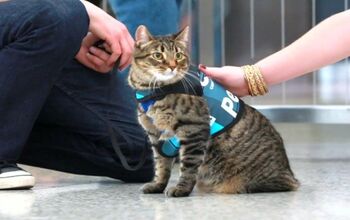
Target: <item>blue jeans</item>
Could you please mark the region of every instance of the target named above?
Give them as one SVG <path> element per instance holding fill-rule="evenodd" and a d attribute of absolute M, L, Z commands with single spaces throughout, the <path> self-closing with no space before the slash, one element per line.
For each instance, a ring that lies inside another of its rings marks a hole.
<path fill-rule="evenodd" d="M 152 151 L 147 150 L 146 161 L 143 167 L 137 171 L 129 171 L 123 168 L 118 157 L 112 147 L 110 135 L 107 128 L 106 121 L 116 130 L 115 135 L 119 146 L 131 165 L 137 164 L 145 147 L 149 148 L 145 140 L 144 133 L 136 120 L 136 105 L 133 99 L 133 93 L 126 83 L 126 75 L 114 71 L 108 74 L 100 74 L 83 66 L 73 58 L 79 49 L 81 41 L 88 31 L 88 17 L 82 4 L 76 0 L 25 0 L 11 0 L 0 4 L 0 161 L 17 162 L 57 170 L 79 174 L 106 176 L 129 182 L 142 182 L 149 181 L 154 177 Z"/>

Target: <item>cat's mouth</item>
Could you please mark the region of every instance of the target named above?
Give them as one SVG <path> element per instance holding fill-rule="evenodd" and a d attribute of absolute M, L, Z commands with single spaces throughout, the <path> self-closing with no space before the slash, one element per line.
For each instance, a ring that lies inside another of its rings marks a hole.
<path fill-rule="evenodd" d="M 155 76 L 157 80 L 162 81 L 167 81 L 175 77 L 176 75 L 177 74 L 173 71 L 169 72 L 163 73 L 155 73 L 154 76 Z"/>

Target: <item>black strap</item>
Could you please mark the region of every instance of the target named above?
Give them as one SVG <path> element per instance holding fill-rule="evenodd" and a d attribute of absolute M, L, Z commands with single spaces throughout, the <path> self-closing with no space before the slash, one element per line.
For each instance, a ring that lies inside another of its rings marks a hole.
<path fill-rule="evenodd" d="M 130 139 L 126 136 L 122 130 L 117 127 L 113 127 L 110 122 L 97 112 L 92 109 L 88 109 L 92 112 L 103 121 L 106 123 L 111 140 L 112 146 L 115 152 L 118 156 L 123 167 L 128 170 L 131 171 L 135 171 L 141 168 L 144 164 L 146 160 L 147 146 L 147 141 L 148 139 L 146 135 L 145 138 L 145 146 L 141 155 L 141 159 L 139 163 L 138 164 L 134 166 L 130 166 L 122 152 L 117 140 L 113 130 L 117 130 L 122 136 L 126 141 L 128 146 L 132 146 L 131 143 Z M 108 53 L 103 46 L 104 40 L 100 40 L 96 42 L 94 46 L 98 47 Z M 118 66 L 119 68 L 120 62 L 120 56 L 113 67 L 113 70 L 116 70 Z M 111 101 L 113 96 L 112 95 L 112 91 L 114 90 L 110 90 L 109 99 Z M 113 81 L 111 79 L 111 83 L 110 88 L 112 88 L 113 84 L 112 85 Z M 115 71 L 112 71 L 112 75 L 113 73 Z"/>
<path fill-rule="evenodd" d="M 115 152 L 119 158 L 122 165 L 125 169 L 131 171 L 135 171 L 141 168 L 144 164 L 146 160 L 146 156 L 148 148 L 147 145 L 147 141 L 148 139 L 146 135 L 145 138 L 145 146 L 142 152 L 141 157 L 139 163 L 134 166 L 130 166 L 126 158 L 122 152 L 117 140 L 116 136 L 114 132 L 118 132 L 125 140 L 127 144 L 127 146 L 133 146 L 134 143 L 133 143 L 123 131 L 123 130 L 119 128 L 116 126 L 112 126 L 112 125 L 109 120 L 104 117 L 99 113 L 90 107 L 86 105 L 76 97 L 73 95 L 68 93 L 62 89 L 58 87 L 61 91 L 67 94 L 67 96 L 71 98 L 89 111 L 97 116 L 101 121 L 105 122 L 106 125 L 111 139 L 112 146 Z M 103 40 L 99 40 L 93 45 L 95 46 L 105 50 L 108 53 L 103 46 L 104 41 Z M 119 57 L 115 64 L 114 69 L 114 70 L 119 66 L 120 62 L 120 58 Z M 112 98 L 112 90 L 110 90 L 109 99 L 111 102 Z M 112 85 L 113 81 L 111 79 L 111 83 L 110 87 L 112 88 L 113 84 Z M 115 71 L 112 71 L 112 75 L 113 73 Z"/>
<path fill-rule="evenodd" d="M 117 127 L 114 128 L 109 121 L 109 120 L 104 119 L 103 116 L 99 115 L 98 116 L 98 112 L 96 112 L 96 115 L 100 118 L 105 121 L 110 135 L 112 146 L 114 150 L 118 156 L 123 167 L 128 170 L 131 171 L 135 171 L 141 168 L 144 164 L 146 160 L 147 148 L 147 141 L 148 139 L 146 135 L 144 139 L 145 141 L 145 146 L 142 152 L 141 157 L 139 163 L 134 166 L 130 166 L 121 150 L 116 137 L 114 133 L 114 129 L 119 131 L 119 132 L 126 141 L 127 142 L 127 146 L 133 146 L 132 142 L 126 135 L 122 130 Z M 118 66 L 119 68 L 120 62 L 120 57 L 119 57 L 114 66 L 113 70 L 116 70 Z M 112 88 L 110 91 L 109 98 L 110 102 L 112 99 L 112 90 L 113 92 Z M 110 88 L 114 87 L 113 86 L 113 80 L 110 80 L 110 84 L 111 82 Z M 113 75 L 115 71 L 112 71 Z"/>
<path fill-rule="evenodd" d="M 78 99 L 78 98 L 71 94 L 68 94 L 66 91 L 59 87 L 57 87 L 69 97 L 71 98 L 89 111 L 96 115 L 101 121 L 105 122 L 106 125 L 111 139 L 112 146 L 115 152 L 119 158 L 122 165 L 125 169 L 131 171 L 135 171 L 141 168 L 144 164 L 146 160 L 146 154 L 148 149 L 147 144 L 147 136 L 145 136 L 145 146 L 141 155 L 141 157 L 139 163 L 134 166 L 130 166 L 121 150 L 114 132 L 116 132 L 120 134 L 125 140 L 127 144 L 127 146 L 133 146 L 134 143 L 133 143 L 123 131 L 123 130 L 119 128 L 116 126 L 112 126 L 112 125 L 109 120 L 104 117 L 99 113 Z"/>

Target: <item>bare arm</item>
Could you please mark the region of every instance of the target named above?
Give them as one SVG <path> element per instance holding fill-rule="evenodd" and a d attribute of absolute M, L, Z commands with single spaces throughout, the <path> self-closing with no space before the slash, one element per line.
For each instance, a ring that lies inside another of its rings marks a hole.
<path fill-rule="evenodd" d="M 300 38 L 285 48 L 255 63 L 260 69 L 265 80 L 268 85 L 276 84 L 302 75 L 350 56 L 350 9 L 332 16 L 328 18 L 313 28 Z M 209 76 L 223 83 L 228 89 L 241 96 L 248 95 L 247 88 L 243 77 L 243 73 L 241 69 L 237 67 L 224 67 L 220 68 L 214 68 L 200 69 Z"/>
<path fill-rule="evenodd" d="M 350 55 L 350 10 L 348 10 L 332 16 L 313 28 L 303 36 L 287 47 L 278 52 L 271 55 L 262 60 L 257 63 L 261 70 L 267 83 L 271 85 L 285 81 L 315 70 L 320 68 L 326 65 L 331 64 L 344 58 Z"/>

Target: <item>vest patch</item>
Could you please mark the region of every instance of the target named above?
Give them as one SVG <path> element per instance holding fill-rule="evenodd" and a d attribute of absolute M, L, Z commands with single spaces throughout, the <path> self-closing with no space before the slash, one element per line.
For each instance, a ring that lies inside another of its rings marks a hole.
<path fill-rule="evenodd" d="M 197 67 L 191 66 L 188 74 L 192 76 L 186 76 L 186 80 L 159 89 L 153 90 L 138 90 L 135 95 L 137 100 L 141 105 L 144 111 L 147 112 L 150 107 L 158 100 L 162 99 L 168 94 L 175 93 L 179 93 L 192 95 L 203 96 L 206 100 L 209 108 L 210 116 L 210 131 L 212 138 L 220 134 L 238 122 L 242 114 L 244 107 L 244 102 L 213 80 L 207 77 L 201 72 L 199 71 Z M 180 147 L 180 142 L 178 138 L 174 136 L 158 146 L 157 147 L 158 152 L 163 156 L 168 157 L 177 157 Z M 190 86 L 182 84 L 189 80 L 194 89 L 189 90 Z"/>

